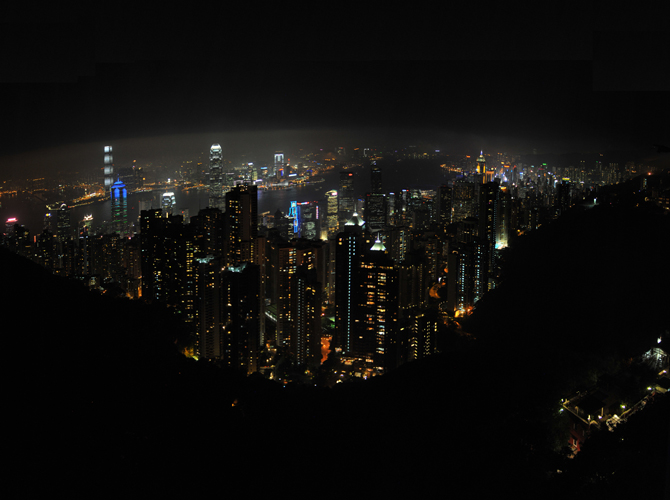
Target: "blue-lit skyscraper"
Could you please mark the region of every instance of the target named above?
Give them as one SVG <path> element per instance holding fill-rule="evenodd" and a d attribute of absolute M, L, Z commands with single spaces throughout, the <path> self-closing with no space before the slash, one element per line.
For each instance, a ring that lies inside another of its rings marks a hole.
<path fill-rule="evenodd" d="M 125 237 L 127 234 L 127 192 L 125 184 L 118 179 L 111 187 L 110 191 L 111 201 L 112 228 L 113 232 L 118 233 L 120 237 Z"/>

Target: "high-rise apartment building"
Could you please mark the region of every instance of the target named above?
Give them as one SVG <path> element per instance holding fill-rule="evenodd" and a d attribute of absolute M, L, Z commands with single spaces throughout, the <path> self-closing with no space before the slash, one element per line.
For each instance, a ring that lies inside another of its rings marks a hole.
<path fill-rule="evenodd" d="M 243 262 L 253 263 L 255 259 L 255 247 L 257 235 L 257 186 L 239 184 L 225 195 L 225 212 L 224 216 L 225 224 L 225 236 L 224 245 L 225 261 L 228 266 L 236 266 Z"/>
<path fill-rule="evenodd" d="M 324 242 L 295 239 L 290 242 L 283 242 L 275 246 L 276 258 L 270 258 L 275 268 L 273 280 L 277 289 L 277 321 L 276 342 L 278 346 L 283 346 L 292 352 L 303 363 L 313 363 L 320 358 L 320 318 L 322 303 L 322 293 L 326 279 L 328 248 Z M 314 315 L 318 315 L 319 327 L 316 326 L 316 319 Z"/>
<path fill-rule="evenodd" d="M 470 216 L 474 216 L 476 199 L 475 184 L 462 178 L 454 182 L 452 194 L 452 205 L 453 209 L 452 216 L 452 222 L 459 222 Z"/>
<path fill-rule="evenodd" d="M 221 263 L 220 258 L 212 255 L 197 258 L 197 271 L 195 276 L 197 304 L 197 313 L 196 317 L 198 340 L 198 355 L 204 359 L 222 359 L 223 344 L 221 318 Z"/>
<path fill-rule="evenodd" d="M 228 267 L 222 275 L 221 289 L 222 317 L 221 321 L 223 348 L 222 356 L 227 366 L 244 373 L 249 374 L 258 371 L 258 363 L 259 349 L 263 348 L 260 342 L 260 324 L 259 320 L 260 312 L 260 266 L 245 262 L 237 266 Z"/>
<path fill-rule="evenodd" d="M 452 188 L 445 184 L 446 185 L 441 185 L 438 191 L 439 203 L 439 224 L 443 227 L 452 223 Z"/>

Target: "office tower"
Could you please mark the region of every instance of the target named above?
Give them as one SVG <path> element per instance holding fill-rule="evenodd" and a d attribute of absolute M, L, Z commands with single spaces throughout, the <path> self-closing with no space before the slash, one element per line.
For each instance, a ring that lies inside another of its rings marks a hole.
<path fill-rule="evenodd" d="M 224 182 L 223 173 L 222 147 L 218 144 L 213 144 L 210 149 L 209 183 L 209 208 L 217 208 L 223 211 L 224 209 L 223 186 Z"/>
<path fill-rule="evenodd" d="M 176 202 L 176 198 L 174 192 L 166 192 L 162 194 L 161 205 L 162 210 L 164 218 L 167 218 L 173 214 L 175 207 Z"/>
<path fill-rule="evenodd" d="M 398 221 L 396 203 L 396 197 L 395 193 L 389 193 L 387 199 L 387 224 L 391 226 L 397 225 Z"/>
<path fill-rule="evenodd" d="M 284 170 L 284 166 L 285 160 L 284 153 L 281 151 L 276 151 L 274 155 L 274 161 L 273 170 L 271 173 L 272 176 L 281 177 L 285 176 Z"/>
<path fill-rule="evenodd" d="M 389 249 L 389 253 L 394 262 L 398 265 L 405 260 L 409 247 L 410 231 L 409 227 L 403 226 L 391 227 L 387 233 L 387 248 Z"/>
<path fill-rule="evenodd" d="M 297 211 L 296 218 L 298 233 L 294 236 L 312 240 L 319 239 L 320 235 L 318 229 L 318 204 L 315 200 L 311 202 L 303 202 L 297 203 Z"/>
<path fill-rule="evenodd" d="M 486 170 L 486 161 L 483 154 L 483 151 L 481 151 L 479 156 L 476 161 L 477 165 L 477 174 L 485 174 Z"/>
<path fill-rule="evenodd" d="M 57 250 L 56 273 L 70 276 L 75 274 L 76 262 L 74 242 L 72 240 L 72 231 L 70 223 L 71 211 L 65 203 L 60 205 L 57 214 Z"/>
<path fill-rule="evenodd" d="M 67 204 L 63 203 L 59 206 L 57 213 L 57 230 L 56 253 L 55 269 L 56 273 L 69 276 L 75 274 L 76 261 L 74 249 L 74 245 L 72 241 L 72 232 L 70 223 L 71 211 Z"/>
<path fill-rule="evenodd" d="M 479 205 L 479 236 L 486 241 L 491 248 L 495 248 L 497 235 L 496 222 L 496 210 L 498 194 L 500 188 L 498 182 L 489 182 L 482 185 L 480 192 Z"/>
<path fill-rule="evenodd" d="M 111 188 L 114 182 L 114 170 L 113 161 L 112 146 L 104 146 L 104 164 L 103 168 L 104 180 L 104 188 L 106 193 Z"/>
<path fill-rule="evenodd" d="M 360 258 L 360 266 L 358 270 L 361 293 L 358 296 L 353 306 L 354 330 L 350 345 L 350 349 L 346 354 L 362 361 L 379 373 L 383 373 L 397 366 L 397 354 L 395 349 L 398 308 L 398 273 L 391 258 L 386 254 L 384 246 L 378 238 L 368 252 L 363 253 Z"/>
<path fill-rule="evenodd" d="M 508 187 L 501 187 L 497 193 L 496 208 L 496 215 L 495 219 L 496 227 L 496 231 L 495 248 L 498 250 L 507 248 L 512 227 L 511 223 L 512 209 L 512 199 Z"/>
<path fill-rule="evenodd" d="M 201 359 L 220 359 L 222 354 L 222 337 L 220 317 L 221 271 L 221 261 L 217 256 L 208 255 L 196 259 L 197 267 L 195 285 L 197 301 L 196 330 L 198 334 L 198 354 Z"/>
<path fill-rule="evenodd" d="M 326 192 L 327 230 L 327 238 L 329 239 L 334 238 L 337 234 L 339 225 L 338 224 L 338 193 L 335 189 L 330 191 Z"/>
<path fill-rule="evenodd" d="M 450 247 L 447 263 L 448 267 L 447 290 L 447 309 L 457 311 L 461 314 L 469 313 L 474 305 L 484 294 L 488 290 L 487 275 L 487 246 L 487 242 L 479 236 L 479 227 L 476 219 L 469 218 L 459 223 L 456 241 Z"/>
<path fill-rule="evenodd" d="M 47 205 L 48 210 L 44 216 L 42 230 L 46 229 L 50 231 L 54 230 L 53 229 L 52 224 L 54 216 L 55 211 L 53 210 L 48 206 Z"/>
<path fill-rule="evenodd" d="M 365 212 L 365 219 L 367 226 L 372 233 L 383 230 L 385 228 L 387 220 L 386 216 L 387 214 L 386 197 L 380 193 L 366 193 Z"/>
<path fill-rule="evenodd" d="M 473 206 L 476 202 L 475 193 L 475 184 L 461 178 L 454 182 L 452 194 L 452 203 L 453 211 L 452 222 L 459 222 L 463 220 L 467 217 L 473 216 L 475 212 L 475 207 Z"/>
<path fill-rule="evenodd" d="M 257 186 L 238 185 L 225 195 L 225 230 L 224 250 L 226 266 L 236 266 L 243 262 L 255 262 L 255 246 L 257 234 Z"/>
<path fill-rule="evenodd" d="M 382 187 L 382 176 L 381 169 L 374 165 L 371 169 L 371 194 L 383 194 Z"/>
<path fill-rule="evenodd" d="M 340 188 L 338 192 L 338 221 L 340 228 L 351 218 L 355 209 L 354 182 L 354 176 L 353 172 L 340 172 Z"/>
<path fill-rule="evenodd" d="M 432 200 L 424 200 L 418 207 L 414 207 L 411 213 L 411 228 L 416 231 L 424 231 L 429 229 L 431 223 L 433 207 L 432 206 Z"/>
<path fill-rule="evenodd" d="M 112 186 L 110 190 L 111 205 L 112 231 L 117 234 L 122 238 L 127 236 L 128 232 L 127 207 L 127 192 L 125 184 L 121 180 L 117 180 Z"/>
<path fill-rule="evenodd" d="M 222 275 L 222 282 L 221 287 L 223 351 L 222 356 L 226 365 L 243 373 L 250 374 L 258 370 L 258 362 L 259 350 L 262 346 L 260 342 L 260 325 L 259 321 L 261 297 L 260 292 L 260 266 L 245 262 L 237 266 L 228 267 Z"/>
<path fill-rule="evenodd" d="M 13 217 L 8 219 L 7 220 L 5 224 L 5 229 L 4 236 L 9 239 L 13 237 L 15 228 L 18 224 L 18 219 Z"/>
<path fill-rule="evenodd" d="M 352 352 L 355 332 L 355 305 L 359 302 L 360 286 L 359 280 L 360 276 L 359 270 L 363 249 L 363 228 L 358 224 L 351 221 L 344 225 L 344 230 L 337 235 L 336 248 L 335 305 L 336 309 L 335 322 L 335 335 L 334 344 L 345 352 Z"/>
<path fill-rule="evenodd" d="M 441 185 L 438 191 L 439 203 L 439 225 L 443 227 L 447 225 L 451 224 L 452 218 L 452 188 L 445 184 L 446 185 Z"/>
<path fill-rule="evenodd" d="M 58 209 L 57 216 L 57 239 L 60 244 L 62 244 L 70 239 L 70 210 L 66 203 L 61 203 Z"/>

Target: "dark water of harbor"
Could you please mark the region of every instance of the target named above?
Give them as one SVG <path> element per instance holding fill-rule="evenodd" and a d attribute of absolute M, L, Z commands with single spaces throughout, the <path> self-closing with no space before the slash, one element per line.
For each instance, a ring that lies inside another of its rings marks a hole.
<path fill-rule="evenodd" d="M 378 166 L 382 169 L 382 183 L 384 192 L 398 192 L 402 189 L 418 188 L 425 189 L 434 189 L 449 180 L 438 161 L 424 160 L 407 160 L 400 162 L 379 162 Z M 258 191 L 258 214 L 269 212 L 273 214 L 278 210 L 288 213 L 291 201 L 314 201 L 323 199 L 327 190 L 338 189 L 340 169 L 334 169 L 317 176 L 325 180 L 321 182 L 288 189 Z M 43 202 L 28 193 L 0 196 L 0 218 L 3 223 L 9 218 L 16 217 L 19 223 L 29 228 L 33 236 L 42 230 L 44 218 L 47 210 Z M 71 208 L 71 225 L 74 229 L 86 215 L 93 215 L 93 227 L 100 227 L 103 222 L 111 220 L 111 203 L 110 200 Z M 189 216 L 197 215 L 199 210 L 208 206 L 209 191 L 193 189 L 188 190 L 176 189 L 175 194 L 177 210 L 188 209 Z M 140 200 L 150 201 L 152 208 L 160 208 L 163 191 L 130 194 L 128 198 L 128 221 L 137 225 L 140 213 Z M 370 189 L 370 167 L 357 167 L 349 170 L 355 174 L 354 187 L 357 196 L 362 198 Z"/>

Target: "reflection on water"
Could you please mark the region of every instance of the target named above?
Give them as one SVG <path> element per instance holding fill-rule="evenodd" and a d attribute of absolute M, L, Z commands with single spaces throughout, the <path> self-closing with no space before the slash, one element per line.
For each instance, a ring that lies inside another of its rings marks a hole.
<path fill-rule="evenodd" d="M 397 192 L 403 188 L 434 188 L 448 181 L 443 170 L 439 168 L 438 162 L 430 162 L 426 160 L 406 161 L 400 162 L 379 162 L 382 172 L 382 185 L 385 192 Z M 306 185 L 283 190 L 258 191 L 258 214 L 269 212 L 273 214 L 279 209 L 287 214 L 291 201 L 311 201 L 323 199 L 326 192 L 333 189 L 338 190 L 339 170 L 335 169 L 318 175 L 323 178 L 324 182 Z M 46 210 L 44 203 L 31 195 L 20 193 L 0 197 L 0 214 L 3 224 L 9 217 L 16 217 L 19 223 L 29 228 L 33 236 L 41 231 Z M 107 201 L 71 208 L 71 227 L 76 228 L 78 223 L 87 215 L 93 215 L 93 226 L 98 227 L 111 219 L 111 201 Z M 208 206 L 208 190 L 178 190 L 169 189 L 174 191 L 176 196 L 176 211 L 187 209 L 190 216 L 197 215 L 199 210 Z M 159 208 L 163 191 L 130 194 L 128 198 L 128 221 L 137 225 L 140 213 L 140 200 L 150 202 L 152 208 Z M 365 193 L 370 190 L 370 180 L 369 167 L 359 167 L 352 170 L 355 174 L 354 187 L 358 196 L 363 197 Z"/>

